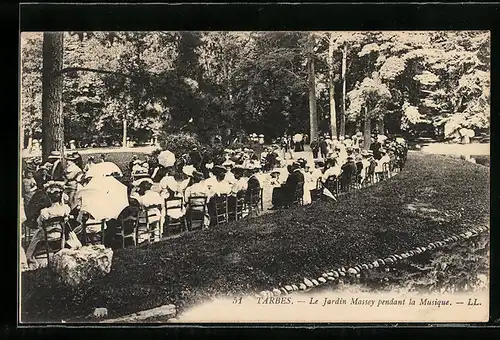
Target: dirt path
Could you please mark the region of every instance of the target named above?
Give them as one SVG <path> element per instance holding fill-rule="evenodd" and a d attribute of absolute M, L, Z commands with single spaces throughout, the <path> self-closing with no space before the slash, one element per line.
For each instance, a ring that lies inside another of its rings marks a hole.
<path fill-rule="evenodd" d="M 427 153 L 433 154 L 454 155 L 460 156 L 461 155 L 472 155 L 470 156 L 479 155 L 490 155 L 490 143 L 484 143 L 480 144 L 476 143 L 472 144 L 458 144 L 436 143 L 432 143 L 422 147 L 421 151 Z"/>

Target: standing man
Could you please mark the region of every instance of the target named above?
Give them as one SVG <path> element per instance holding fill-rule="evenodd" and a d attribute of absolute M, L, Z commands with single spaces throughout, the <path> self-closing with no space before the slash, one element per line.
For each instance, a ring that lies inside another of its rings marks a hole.
<path fill-rule="evenodd" d="M 318 154 L 319 152 L 320 146 L 316 138 L 314 138 L 311 143 L 310 146 L 313 154 L 313 158 L 316 159 L 318 158 Z"/>
<path fill-rule="evenodd" d="M 328 145 L 324 137 L 322 137 L 324 136 L 320 137 L 320 140 L 318 144 L 320 151 L 321 158 L 325 159 L 327 157 L 328 153 Z"/>
<path fill-rule="evenodd" d="M 284 134 L 284 135 L 281 139 L 280 145 L 283 153 L 283 159 L 286 160 L 286 155 L 289 151 L 289 143 L 288 138 L 286 134 Z"/>
<path fill-rule="evenodd" d="M 379 160 L 381 157 L 380 150 L 382 146 L 381 142 L 378 139 L 378 133 L 375 133 L 373 136 L 373 142 L 370 147 L 370 150 L 373 151 L 373 157 L 377 160 Z"/>

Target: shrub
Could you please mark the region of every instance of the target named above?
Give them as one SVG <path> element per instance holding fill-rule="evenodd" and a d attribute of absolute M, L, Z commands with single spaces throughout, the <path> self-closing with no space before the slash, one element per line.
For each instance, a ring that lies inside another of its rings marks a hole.
<path fill-rule="evenodd" d="M 161 148 L 173 152 L 178 158 L 183 154 L 188 153 L 194 147 L 200 148 L 201 145 L 196 135 L 188 133 L 184 133 L 180 133 L 166 134 L 161 135 L 159 139 Z"/>

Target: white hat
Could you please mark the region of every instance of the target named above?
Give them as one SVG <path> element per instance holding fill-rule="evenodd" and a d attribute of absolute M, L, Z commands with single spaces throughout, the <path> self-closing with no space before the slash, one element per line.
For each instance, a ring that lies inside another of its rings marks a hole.
<path fill-rule="evenodd" d="M 235 163 L 234 162 L 230 160 L 226 160 L 222 165 L 226 167 L 229 166 L 234 166 Z"/>
<path fill-rule="evenodd" d="M 139 186 L 141 183 L 146 182 L 151 183 L 149 184 L 154 184 L 154 183 L 151 178 L 147 177 L 143 178 L 137 180 L 132 183 L 134 187 L 135 186 Z"/>
<path fill-rule="evenodd" d="M 182 170 L 184 174 L 185 174 L 190 177 L 192 177 L 195 170 L 196 170 L 193 165 L 188 165 L 184 166 Z"/>

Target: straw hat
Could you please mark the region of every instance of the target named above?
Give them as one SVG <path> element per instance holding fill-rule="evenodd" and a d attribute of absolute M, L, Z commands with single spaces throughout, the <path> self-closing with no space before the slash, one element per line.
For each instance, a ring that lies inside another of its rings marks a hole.
<path fill-rule="evenodd" d="M 186 175 L 190 177 L 193 177 L 193 174 L 196 170 L 193 165 L 187 165 L 182 168 L 182 172 Z"/>
<path fill-rule="evenodd" d="M 147 177 L 143 177 L 145 178 L 141 178 L 133 182 L 132 185 L 137 187 L 138 186 L 142 183 L 146 182 L 151 184 L 152 186 L 154 183 L 151 178 Z"/>
<path fill-rule="evenodd" d="M 46 193 L 51 194 L 49 193 L 63 192 L 64 190 L 64 182 L 52 181 L 48 181 L 44 186 Z"/>
<path fill-rule="evenodd" d="M 227 169 L 223 166 L 219 165 L 215 165 L 212 170 L 213 173 L 219 173 L 217 172 L 223 173 L 227 172 Z"/>
<path fill-rule="evenodd" d="M 49 154 L 48 159 L 58 159 L 62 156 L 61 155 L 60 151 L 53 151 Z"/>
<path fill-rule="evenodd" d="M 230 160 L 226 160 L 222 165 L 222 166 L 227 167 L 232 167 L 236 164 L 234 162 Z"/>

